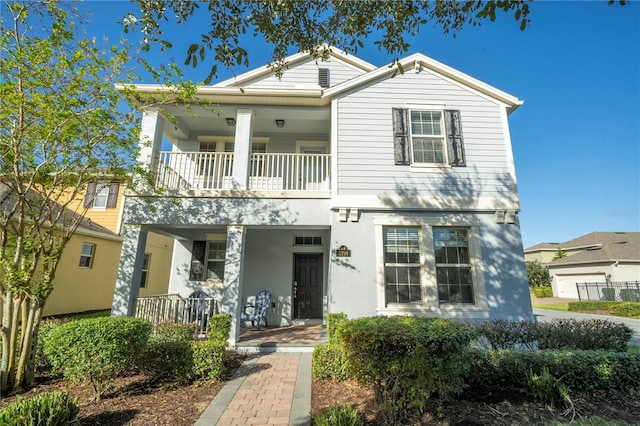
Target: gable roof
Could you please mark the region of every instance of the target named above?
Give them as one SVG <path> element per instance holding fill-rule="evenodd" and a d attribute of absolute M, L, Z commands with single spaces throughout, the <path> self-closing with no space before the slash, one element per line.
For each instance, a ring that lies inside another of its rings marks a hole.
<path fill-rule="evenodd" d="M 632 262 L 640 262 L 640 232 L 593 232 L 559 245 L 564 249 L 573 249 L 584 248 L 584 250 L 566 257 L 559 259 L 548 264 L 550 267 L 576 264 L 623 261 Z"/>
<path fill-rule="evenodd" d="M 248 82 L 262 75 L 266 76 L 274 73 L 269 67 L 265 66 L 211 86 L 198 86 L 196 95 L 204 100 L 220 103 L 309 106 L 328 105 L 333 98 L 362 86 L 365 86 L 377 80 L 390 78 L 397 73 L 397 66 L 384 65 L 377 67 L 330 46 L 330 55 L 338 60 L 346 62 L 361 69 L 363 74 L 326 89 L 250 87 L 242 87 L 242 82 Z M 417 71 L 426 70 L 475 92 L 498 103 L 505 105 L 508 115 L 523 104 L 522 100 L 420 53 L 416 53 L 398 61 L 401 67 L 407 72 L 411 69 Z M 130 89 L 137 93 L 174 93 L 174 89 L 161 84 L 115 84 L 118 90 Z M 302 52 L 285 58 L 285 62 L 295 65 L 315 60 L 308 52 Z"/>
<path fill-rule="evenodd" d="M 529 253 L 539 251 L 556 251 L 560 245 L 558 244 L 560 243 L 555 243 L 543 242 L 530 247 L 525 249 L 524 251 L 525 253 Z"/>
<path fill-rule="evenodd" d="M 324 45 L 319 48 L 328 53 L 330 59 L 332 58 L 358 69 L 363 73 L 374 71 L 377 67 L 367 62 L 345 52 L 333 46 Z M 232 87 L 236 88 L 241 87 L 246 83 L 254 80 L 260 77 L 271 76 L 275 72 L 267 65 L 266 65 L 236 76 L 210 86 L 213 87 Z M 314 60 L 308 52 L 301 52 L 283 59 L 287 67 L 294 66 L 301 63 Z"/>

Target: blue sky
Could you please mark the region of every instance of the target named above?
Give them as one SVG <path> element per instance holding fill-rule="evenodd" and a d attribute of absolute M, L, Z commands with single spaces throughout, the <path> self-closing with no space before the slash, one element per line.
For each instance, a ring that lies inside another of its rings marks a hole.
<path fill-rule="evenodd" d="M 455 37 L 443 34 L 437 29 L 426 28 L 412 41 L 409 53 L 420 52 L 524 100 L 525 104 L 509 117 L 521 205 L 520 221 L 525 248 L 540 242 L 563 242 L 593 231 L 640 231 L 640 2 L 632 0 L 628 6 L 608 5 L 606 0 L 593 1 L 536 1 L 531 4 L 530 27 L 521 32 L 511 16 L 498 16 L 496 22 L 465 28 Z M 93 1 L 85 5 L 94 10 L 92 31 L 117 39 L 122 37 L 121 27 L 113 22 L 134 6 L 128 2 Z M 161 57 L 155 49 L 154 59 L 166 62 L 173 57 L 179 65 L 183 63 L 185 46 L 199 36 L 200 30 L 194 21 L 190 26 L 166 34 L 174 44 L 174 49 Z M 270 49 L 257 39 L 249 48 L 250 69 L 264 65 L 269 59 Z M 380 67 L 393 59 L 378 51 L 372 43 L 368 43 L 357 56 Z M 195 81 L 206 78 L 211 62 L 206 62 L 195 69 L 184 67 L 186 77 Z M 222 70 L 217 82 L 232 76 L 228 70 Z M 237 75 L 248 70 L 238 66 L 234 71 Z"/>

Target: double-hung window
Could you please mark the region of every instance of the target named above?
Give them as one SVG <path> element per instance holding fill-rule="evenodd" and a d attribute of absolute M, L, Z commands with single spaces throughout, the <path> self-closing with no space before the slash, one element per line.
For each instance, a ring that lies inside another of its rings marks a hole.
<path fill-rule="evenodd" d="M 384 260 L 385 282 L 386 303 L 407 303 L 418 302 L 422 300 L 422 289 L 420 277 L 421 266 L 420 261 L 420 250 L 419 227 L 385 227 L 384 232 Z"/>
<path fill-rule="evenodd" d="M 444 132 L 443 116 L 442 111 L 434 111 L 410 110 L 411 147 L 413 163 L 422 164 L 446 164 L 447 160 Z"/>
<path fill-rule="evenodd" d="M 207 279 L 214 279 L 223 282 L 224 280 L 224 272 L 226 248 L 226 241 L 222 240 L 217 241 L 209 241 L 208 244 L 207 267 Z"/>
<path fill-rule="evenodd" d="M 145 288 L 147 285 L 148 275 L 149 271 L 150 255 L 149 253 L 144 253 L 143 263 L 142 267 L 140 283 L 140 288 Z"/>
<path fill-rule="evenodd" d="M 88 183 L 84 203 L 84 207 L 100 210 L 116 207 L 119 189 L 119 182 L 112 182 L 100 181 L 98 182 L 92 182 Z"/>
<path fill-rule="evenodd" d="M 461 114 L 460 110 L 432 109 L 425 107 L 424 109 L 414 108 L 392 108 L 392 118 L 394 161 L 395 165 L 423 165 L 461 167 L 466 167 Z"/>
<path fill-rule="evenodd" d="M 85 268 L 91 268 L 92 266 L 95 250 L 96 245 L 91 243 L 83 243 L 80 257 L 79 266 Z"/>
<path fill-rule="evenodd" d="M 469 249 L 468 230 L 464 228 L 433 228 L 433 237 L 435 256 L 436 278 L 437 280 L 439 303 L 463 303 L 474 304 L 474 296 Z"/>

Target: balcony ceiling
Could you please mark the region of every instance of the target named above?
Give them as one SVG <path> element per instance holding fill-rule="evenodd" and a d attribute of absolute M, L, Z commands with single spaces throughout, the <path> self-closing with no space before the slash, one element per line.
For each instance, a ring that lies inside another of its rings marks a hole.
<path fill-rule="evenodd" d="M 166 122 L 164 130 L 165 135 L 171 139 L 184 139 L 206 134 L 229 135 L 235 133 L 235 128 L 227 125 L 226 118 L 236 118 L 238 109 L 250 109 L 254 112 L 253 132 L 258 135 L 263 134 L 293 133 L 310 134 L 328 134 L 330 130 L 330 106 L 316 107 L 252 107 L 233 105 L 222 105 L 224 106 L 213 107 L 209 110 L 199 106 L 194 106 L 191 111 L 187 111 L 173 107 L 165 108 L 166 112 L 174 117 L 171 121 Z M 276 118 L 285 120 L 285 125 L 281 128 L 277 127 L 275 122 Z"/>

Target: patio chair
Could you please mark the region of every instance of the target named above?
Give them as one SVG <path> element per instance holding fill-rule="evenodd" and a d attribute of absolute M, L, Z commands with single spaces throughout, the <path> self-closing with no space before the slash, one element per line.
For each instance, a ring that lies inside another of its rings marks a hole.
<path fill-rule="evenodd" d="M 246 321 L 251 321 L 253 327 L 257 321 L 257 330 L 260 330 L 261 321 L 264 319 L 265 326 L 268 326 L 266 316 L 267 309 L 271 306 L 271 293 L 268 291 L 261 291 L 256 296 L 254 304 L 243 307 L 241 315 L 241 320 Z"/>

